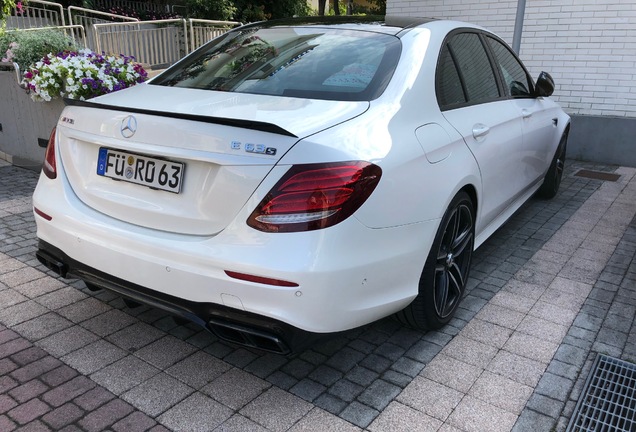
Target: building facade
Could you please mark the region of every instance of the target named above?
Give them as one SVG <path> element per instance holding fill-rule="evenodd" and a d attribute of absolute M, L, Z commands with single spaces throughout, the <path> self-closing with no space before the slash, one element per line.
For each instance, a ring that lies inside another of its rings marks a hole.
<path fill-rule="evenodd" d="M 636 67 L 636 0 L 527 0 L 525 8 L 524 23 L 519 55 L 535 79 L 543 69 L 552 75 L 557 85 L 554 97 L 573 118 L 569 154 L 574 157 L 602 162 L 636 166 Z M 512 43 L 518 0 L 387 0 L 387 15 L 434 17 L 472 22 L 491 29 L 510 44 Z"/>

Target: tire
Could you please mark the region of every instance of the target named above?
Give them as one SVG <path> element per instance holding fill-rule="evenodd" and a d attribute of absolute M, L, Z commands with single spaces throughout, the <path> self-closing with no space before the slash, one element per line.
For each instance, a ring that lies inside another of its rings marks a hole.
<path fill-rule="evenodd" d="M 422 330 L 431 330 L 441 328 L 451 320 L 463 296 L 469 273 L 474 244 L 475 214 L 473 202 L 466 192 L 461 191 L 452 200 L 442 219 L 423 269 L 419 282 L 418 295 L 409 306 L 396 314 L 396 318 L 402 323 L 414 328 Z"/>
<path fill-rule="evenodd" d="M 555 197 L 559 189 L 565 165 L 566 150 L 567 144 L 567 135 L 564 135 L 561 140 L 558 146 L 551 164 L 546 175 L 542 185 L 537 192 L 537 196 L 544 199 L 551 199 Z"/>

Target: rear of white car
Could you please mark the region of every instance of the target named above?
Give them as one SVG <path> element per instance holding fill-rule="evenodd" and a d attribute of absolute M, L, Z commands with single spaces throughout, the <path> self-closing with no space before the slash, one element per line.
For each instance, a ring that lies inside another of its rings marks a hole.
<path fill-rule="evenodd" d="M 437 221 L 376 226 L 377 213 L 366 222 L 355 216 L 380 182 L 383 172 L 378 163 L 392 148 L 385 136 L 371 141 L 362 136 L 341 143 L 342 128 L 332 136 L 331 127 L 352 121 L 354 128 L 374 129 L 377 115 L 364 119 L 371 103 L 366 100 L 338 100 L 216 91 L 148 84 L 87 102 L 69 101 L 47 150 L 47 164 L 33 197 L 40 241 L 39 259 L 60 274 L 79 277 L 92 287 L 109 288 L 129 298 L 163 308 L 206 326 L 222 338 L 277 352 L 287 352 L 307 339 L 303 332 L 330 333 L 359 326 L 404 308 L 416 294 L 412 283 L 419 278 L 422 246 L 432 241 Z M 352 76 L 346 73 L 330 78 L 327 86 L 336 90 Z M 393 62 L 400 51 L 397 37 L 381 34 L 381 38 L 394 40 Z M 390 213 L 397 209 L 382 209 L 376 203 L 370 209 Z M 308 39 L 326 30 L 310 31 Z M 412 147 L 423 160 L 421 149 Z"/>
<path fill-rule="evenodd" d="M 410 307 L 400 319 L 421 329 L 448 323 L 462 296 L 473 247 L 487 235 L 480 233 L 484 190 L 479 162 L 456 127 L 445 118 L 435 97 L 437 58 L 447 35 L 464 24 L 419 20 L 420 25 L 353 22 L 325 25 L 321 20 L 297 25 L 255 25 L 241 28 L 199 49 L 150 83 L 84 102 L 70 100 L 50 140 L 42 174 L 33 198 L 40 242 L 38 259 L 63 276 L 81 277 L 89 287 L 108 288 L 130 299 L 158 307 L 203 325 L 223 339 L 279 353 L 295 352 L 315 336 L 354 328 Z M 488 224 L 494 231 L 543 181 L 535 175 L 524 183 L 511 204 Z M 441 286 L 458 288 L 450 294 L 437 290 Z M 566 125 L 552 131 L 558 139 Z M 501 100 L 507 99 L 500 79 Z M 472 25 L 467 31 L 482 32 Z"/>

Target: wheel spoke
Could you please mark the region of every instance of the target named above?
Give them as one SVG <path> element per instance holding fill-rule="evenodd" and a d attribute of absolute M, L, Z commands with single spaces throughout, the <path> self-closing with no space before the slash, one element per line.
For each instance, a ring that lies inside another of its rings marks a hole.
<path fill-rule="evenodd" d="M 448 299 L 449 289 L 449 281 L 448 274 L 444 269 L 435 277 L 434 298 L 434 305 L 439 316 L 444 316 L 446 309 Z"/>
<path fill-rule="evenodd" d="M 460 267 L 456 264 L 458 263 L 454 263 L 449 269 L 449 274 L 452 283 L 450 284 L 449 291 L 452 291 L 458 298 L 461 294 L 464 284 L 464 276 Z"/>

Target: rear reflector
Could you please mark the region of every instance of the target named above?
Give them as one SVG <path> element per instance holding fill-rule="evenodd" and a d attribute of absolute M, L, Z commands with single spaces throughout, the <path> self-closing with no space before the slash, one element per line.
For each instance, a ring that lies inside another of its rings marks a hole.
<path fill-rule="evenodd" d="M 236 279 L 257 283 L 276 286 L 287 287 L 295 287 L 299 286 L 297 283 L 281 280 L 271 278 L 263 277 L 252 275 L 236 272 L 225 270 L 225 273 L 229 276 Z"/>
<path fill-rule="evenodd" d="M 51 221 L 53 217 L 45 213 L 38 209 L 39 208 L 34 207 L 34 212 L 41 217 L 48 221 Z"/>

